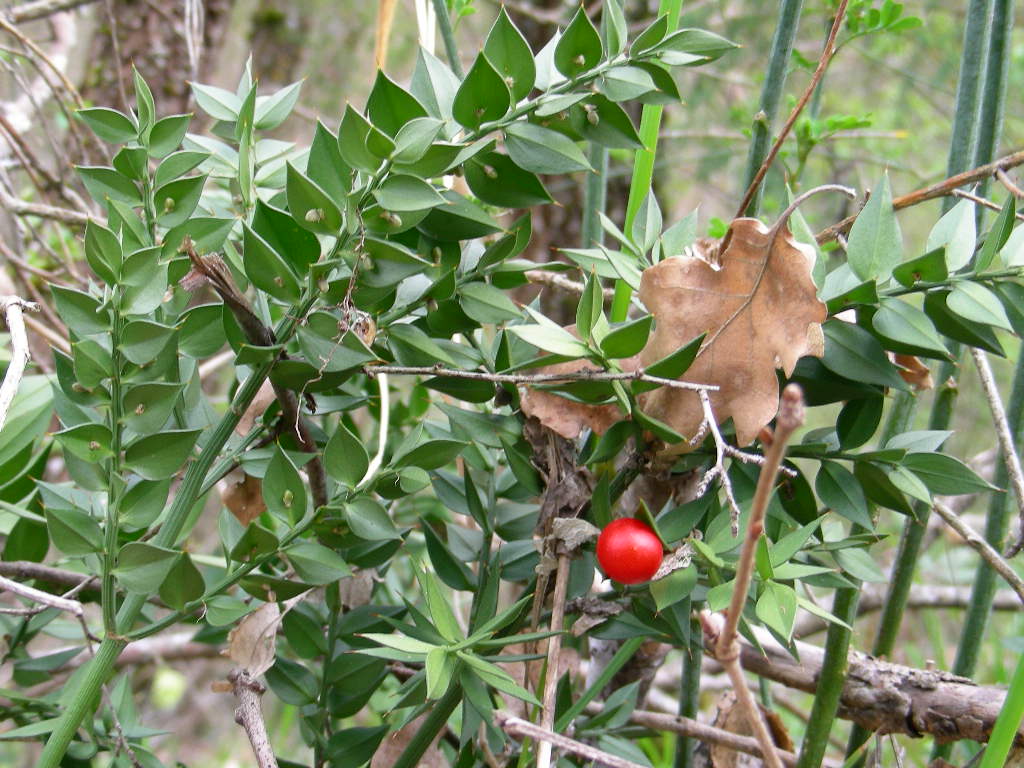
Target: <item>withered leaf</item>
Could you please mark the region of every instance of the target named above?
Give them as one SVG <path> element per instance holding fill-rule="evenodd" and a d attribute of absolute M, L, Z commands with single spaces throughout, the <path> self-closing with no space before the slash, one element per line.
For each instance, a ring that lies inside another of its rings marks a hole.
<path fill-rule="evenodd" d="M 826 305 L 818 299 L 811 273 L 814 255 L 810 248 L 796 242 L 784 223 L 771 230 L 754 218 L 734 219 L 724 241 L 726 247 L 716 258 L 709 249 L 665 259 L 643 272 L 638 296 L 656 318 L 656 327 L 640 357 L 645 366 L 665 357 L 701 333 L 707 334 L 702 348 L 683 378 L 690 382 L 716 385 L 720 388 L 709 395 L 718 422 L 733 418 L 739 446 L 749 444 L 775 415 L 779 400 L 777 367 L 789 376 L 800 356 L 823 354 L 821 324 L 826 318 Z M 687 437 L 696 434 L 704 417 L 698 393 L 679 389 L 660 388 L 642 397 L 643 410 Z"/>
<path fill-rule="evenodd" d="M 932 389 L 934 384 L 931 374 L 930 368 L 917 357 L 909 354 L 894 354 L 894 361 L 899 368 L 899 375 L 917 391 Z"/>
<path fill-rule="evenodd" d="M 268 602 L 243 618 L 230 632 L 228 638 L 229 643 L 226 655 L 235 662 L 238 667 L 246 670 L 253 678 L 262 674 L 273 665 L 275 658 L 275 636 L 283 615 L 277 602 Z"/>
<path fill-rule="evenodd" d="M 242 526 L 248 526 L 251 522 L 259 517 L 266 508 L 262 493 L 262 482 L 259 478 L 240 472 L 232 472 L 220 485 L 222 503 L 236 518 Z"/>

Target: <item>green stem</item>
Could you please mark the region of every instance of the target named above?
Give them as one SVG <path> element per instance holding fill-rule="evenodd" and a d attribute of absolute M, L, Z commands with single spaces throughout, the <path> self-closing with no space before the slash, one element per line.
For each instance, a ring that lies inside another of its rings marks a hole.
<path fill-rule="evenodd" d="M 1013 744 L 1024 713 L 1024 655 L 1021 655 L 1005 699 L 990 736 L 980 768 L 1003 768 L 1006 764 L 1006 759 Z"/>
<path fill-rule="evenodd" d="M 102 685 L 110 675 L 115 661 L 126 643 L 125 637 L 137 618 L 148 596 L 134 593 L 127 596 L 117 614 L 116 633 L 107 633 L 95 657 L 89 661 L 86 672 L 72 700 L 53 728 L 36 768 L 57 768 L 83 719 L 92 708 Z M 187 470 L 163 525 L 152 541 L 155 546 L 169 547 L 174 545 L 181 533 L 206 475 L 246 409 L 269 374 L 276 361 L 271 360 L 258 367 L 238 389 L 229 409 L 222 418 L 202 452 Z M 288 339 L 319 297 L 313 294 L 306 297 L 297 308 L 297 313 L 286 316 L 279 324 L 275 336 L 283 342 Z"/>
<path fill-rule="evenodd" d="M 684 657 L 678 708 L 679 715 L 692 719 L 696 719 L 699 709 L 699 702 L 702 661 L 702 645 L 701 641 L 702 631 L 698 622 L 691 620 L 691 640 L 688 655 Z M 674 768 L 692 768 L 693 760 L 693 749 L 697 741 L 689 736 L 678 735 L 676 743 Z"/>
<path fill-rule="evenodd" d="M 828 738 L 833 727 L 847 673 L 849 644 L 851 632 L 845 627 L 834 623 L 829 625 L 825 646 L 825 654 L 822 668 L 817 684 L 814 701 L 801 750 L 795 768 L 818 768 L 821 764 L 829 743 Z M 843 588 L 836 591 L 832 612 L 836 617 L 850 625 L 855 621 L 860 594 L 859 582 L 857 588 Z"/>
<path fill-rule="evenodd" d="M 980 99 L 978 132 L 973 163 L 975 167 L 992 162 L 998 149 L 1002 131 L 1010 56 L 1011 38 L 1013 23 L 1013 0 L 990 0 L 992 5 L 983 88 Z M 977 194 L 985 197 L 990 179 L 986 178 L 979 182 Z M 978 206 L 977 213 L 979 225 L 984 215 L 984 208 Z"/>
<path fill-rule="evenodd" d="M 391 768 L 415 768 L 419 763 L 420 759 L 438 734 L 445 726 L 448 719 L 462 699 L 462 692 L 460 686 L 452 684 L 443 697 L 436 702 L 429 715 L 415 733 L 405 749 L 393 764 Z"/>
<path fill-rule="evenodd" d="M 454 74 L 462 81 L 464 72 L 459 58 L 459 54 L 449 14 L 444 0 L 432 0 L 435 13 L 450 66 Z"/>
<path fill-rule="evenodd" d="M 581 229 L 581 247 L 586 248 L 595 247 L 603 242 L 603 231 L 598 214 L 606 210 L 607 189 L 608 149 L 593 142 L 589 147 L 588 160 L 596 172 L 586 176 L 583 193 L 583 207 Z"/>
<path fill-rule="evenodd" d="M 663 105 L 645 105 L 642 110 L 641 123 L 639 133 L 643 148 L 636 151 L 623 231 L 629 236 L 633 222 L 641 205 L 652 188 L 653 174 L 655 163 L 658 139 L 663 109 Z M 623 322 L 626 318 L 633 291 L 622 280 L 616 281 L 610 317 L 613 322 Z M 668 14 L 668 33 L 677 29 L 682 0 L 660 0 L 658 15 Z"/>
<path fill-rule="evenodd" d="M 104 533 L 104 549 L 102 563 L 101 601 L 105 632 L 109 635 L 115 632 L 117 607 L 114 574 L 118 549 L 119 509 L 124 483 L 121 466 L 122 432 L 121 353 L 120 346 L 123 319 L 120 310 L 120 288 L 114 287 L 112 291 L 113 309 L 113 323 L 111 333 L 111 367 L 110 406 L 111 456 L 108 467 L 107 498 Z"/>
<path fill-rule="evenodd" d="M 989 23 L 991 0 L 970 0 L 965 25 L 960 68 L 957 87 L 956 102 L 947 170 L 947 176 L 952 176 L 970 168 L 976 151 L 978 130 L 979 83 L 986 54 L 986 40 Z M 954 197 L 946 197 L 943 202 L 943 213 L 949 211 L 958 200 Z"/>
<path fill-rule="evenodd" d="M 328 608 L 327 625 L 328 634 L 327 641 L 327 648 L 322 669 L 322 676 L 320 689 L 318 695 L 317 708 L 319 712 L 320 722 L 319 728 L 321 732 L 318 736 L 314 749 L 314 768 L 321 768 L 325 763 L 324 748 L 331 736 L 331 717 L 329 713 L 327 697 L 329 692 L 328 676 L 334 657 L 338 637 L 336 629 L 340 613 L 340 591 L 339 582 L 335 581 L 324 589 Z"/>
<path fill-rule="evenodd" d="M 744 188 L 749 187 L 765 159 L 772 139 L 772 129 L 783 95 L 794 42 L 802 9 L 802 0 L 782 0 L 778 24 L 775 30 L 769 61 L 762 90 L 759 110 L 752 125 L 752 138 L 748 154 Z M 763 187 L 763 182 L 744 212 L 745 216 L 756 216 L 759 210 Z"/>

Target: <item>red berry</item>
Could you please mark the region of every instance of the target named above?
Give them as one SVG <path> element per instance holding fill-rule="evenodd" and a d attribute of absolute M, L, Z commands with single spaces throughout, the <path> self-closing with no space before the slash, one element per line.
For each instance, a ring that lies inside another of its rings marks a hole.
<path fill-rule="evenodd" d="M 601 567 L 607 577 L 624 584 L 636 584 L 650 580 L 655 574 L 662 563 L 663 547 L 660 539 L 651 527 L 639 520 L 631 518 L 621 518 L 612 522 L 602 530 L 597 543 L 597 557 Z"/>

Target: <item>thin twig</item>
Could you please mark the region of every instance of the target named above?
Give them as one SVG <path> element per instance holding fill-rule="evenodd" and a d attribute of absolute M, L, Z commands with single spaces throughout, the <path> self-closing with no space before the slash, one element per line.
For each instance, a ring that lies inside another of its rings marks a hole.
<path fill-rule="evenodd" d="M 763 716 L 749 689 L 739 662 L 738 627 L 747 598 L 753 572 L 756 548 L 764 529 L 764 521 L 768 503 L 773 492 L 778 469 L 784 456 L 787 443 L 795 430 L 804 422 L 804 408 L 802 395 L 799 386 L 790 383 L 782 393 L 774 437 L 768 448 L 753 499 L 746 534 L 737 565 L 731 601 L 724 620 L 705 611 L 700 615 L 705 633 L 705 645 L 724 666 L 734 687 L 738 701 L 764 753 L 764 761 L 769 768 L 781 768 L 781 762 Z"/>
<path fill-rule="evenodd" d="M 80 589 L 92 587 L 98 589 L 99 583 L 95 576 L 90 576 L 45 565 L 28 561 L 0 561 L 0 575 L 22 580 L 35 580 L 57 585 Z"/>
<path fill-rule="evenodd" d="M 554 634 L 548 639 L 545 677 L 540 726 L 546 731 L 553 731 L 555 716 L 555 695 L 559 680 L 559 667 L 561 644 L 569 570 L 569 555 L 563 551 L 558 555 L 555 585 L 552 600 L 552 609 L 550 623 L 550 629 Z M 549 768 L 551 760 L 551 745 L 549 741 L 542 740 L 538 745 L 536 763 L 537 768 Z"/>
<path fill-rule="evenodd" d="M 696 720 L 681 716 L 641 710 L 636 710 L 630 714 L 630 721 L 649 729 L 662 732 L 669 732 L 697 739 L 707 743 L 719 745 L 735 751 L 759 757 L 763 754 L 760 744 L 755 738 L 704 724 Z M 797 757 L 794 753 L 777 747 L 775 751 L 779 756 L 783 764 L 789 768 L 795 767 Z"/>
<path fill-rule="evenodd" d="M 531 282 L 545 285 L 578 295 L 582 295 L 586 287 L 584 283 L 575 281 L 556 273 L 532 268 L 524 273 L 527 279 Z M 605 299 L 610 299 L 614 297 L 614 288 L 604 288 L 602 291 Z"/>
<path fill-rule="evenodd" d="M 604 751 L 546 729 L 502 711 L 497 711 L 493 714 L 499 726 L 508 734 L 528 737 L 554 746 L 564 751 L 576 754 L 587 760 L 594 761 L 608 768 L 644 768 L 641 764 L 613 755 Z"/>
<path fill-rule="evenodd" d="M 718 391 L 718 386 L 693 383 L 649 375 L 644 372 L 642 368 L 632 372 L 611 372 L 600 370 L 587 370 L 557 374 L 504 374 L 481 371 L 469 371 L 445 368 L 440 366 L 426 366 L 420 367 L 385 365 L 364 366 L 364 374 L 373 375 L 384 373 L 394 375 L 419 375 L 489 381 L 493 382 L 530 385 L 580 380 L 595 381 L 608 381 L 639 380 L 691 391 Z"/>
<path fill-rule="evenodd" d="M 44 18 L 59 12 L 70 10 L 96 1 L 94 0 L 35 0 L 31 2 L 26 2 L 8 9 L 6 13 L 11 22 L 17 24 Z"/>
<path fill-rule="evenodd" d="M 229 676 L 233 692 L 239 703 L 234 713 L 235 721 L 244 728 L 248 737 L 259 768 L 278 768 L 278 764 L 269 740 L 261 708 L 261 697 L 265 690 L 265 686 L 242 669 L 233 669 Z"/>
<path fill-rule="evenodd" d="M 699 498 L 703 495 L 714 478 L 719 477 L 730 511 L 731 524 L 733 537 L 738 536 L 741 511 L 735 498 L 730 478 L 724 464 L 726 442 L 721 433 L 711 406 L 710 398 L 706 391 L 700 391 L 699 395 L 704 415 L 704 421 L 713 438 L 716 451 L 714 465 L 705 474 L 701 480 L 695 493 L 695 497 Z"/>
<path fill-rule="evenodd" d="M 975 549 L 994 571 L 999 574 L 1024 602 L 1024 581 L 1001 555 L 986 541 L 984 537 L 968 525 L 963 519 L 941 502 L 933 501 L 933 508 L 951 528 L 959 534 L 969 546 Z"/>
<path fill-rule="evenodd" d="M 1019 456 L 1013 442 L 1012 434 L 1005 411 L 987 356 L 984 351 L 971 346 L 970 352 L 976 366 L 981 384 L 992 415 L 998 442 L 1008 476 L 1017 500 L 1020 522 L 1018 538 L 1008 549 L 1005 556 L 1012 557 L 1024 548 L 1024 477 Z"/>
<path fill-rule="evenodd" d="M 1019 199 L 1024 197 L 1024 189 L 1022 189 L 1015 183 L 1010 178 L 1002 168 L 997 168 L 995 172 L 996 177 L 1013 196 Z"/>
<path fill-rule="evenodd" d="M 19 583 L 5 577 L 0 576 L 0 590 L 8 591 L 45 606 L 56 608 L 62 611 L 67 611 L 79 617 L 83 614 L 82 604 L 78 601 L 54 595 Z"/>
<path fill-rule="evenodd" d="M 11 344 L 11 357 L 3 381 L 0 385 L 0 430 L 4 426 L 9 408 L 16 394 L 30 355 L 22 314 L 23 309 L 37 310 L 39 306 L 14 296 L 0 297 L 0 313 L 4 314 L 10 334 Z"/>
<path fill-rule="evenodd" d="M 835 12 L 835 18 L 817 65 L 810 82 L 791 112 L 750 184 L 737 210 L 735 218 L 743 216 L 763 180 L 804 108 L 809 101 L 822 78 L 836 50 L 835 41 L 845 17 L 848 0 L 842 0 Z"/>
<path fill-rule="evenodd" d="M 77 108 L 81 109 L 85 106 L 77 90 L 65 74 L 35 43 L 12 24 L 4 15 L 0 13 L 0 28 L 12 35 L 27 49 L 53 72 Z"/>
<path fill-rule="evenodd" d="M 20 216 L 34 216 L 39 218 L 55 220 L 67 224 L 75 226 L 84 226 L 91 217 L 87 214 L 71 209 L 57 207 L 39 203 L 30 203 L 11 196 L 0 190 L 0 203 L 13 214 Z"/>
<path fill-rule="evenodd" d="M 954 189 L 988 178 L 1001 171 L 1024 164 L 1024 150 L 1019 150 L 990 163 L 949 177 L 937 183 L 893 199 L 894 210 L 901 210 L 930 200 L 952 195 Z M 816 241 L 821 244 L 834 240 L 849 230 L 859 214 L 858 212 L 827 228 L 816 234 Z"/>
<path fill-rule="evenodd" d="M 988 199 L 964 190 L 956 189 L 951 193 L 955 197 L 965 199 L 995 211 L 1001 211 L 1003 207 Z M 1016 213 L 1015 216 L 1017 220 L 1024 221 L 1024 214 Z"/>

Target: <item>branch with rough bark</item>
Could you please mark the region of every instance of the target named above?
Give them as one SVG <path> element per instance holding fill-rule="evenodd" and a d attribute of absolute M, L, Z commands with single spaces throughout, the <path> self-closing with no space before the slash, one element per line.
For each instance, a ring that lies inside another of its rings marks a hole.
<path fill-rule="evenodd" d="M 904 734 L 915 737 L 930 736 L 941 742 L 964 740 L 987 742 L 1006 695 L 1005 689 L 975 684 L 972 680 L 939 670 L 917 669 L 884 661 L 859 652 L 852 652 L 849 657 L 849 668 L 840 699 L 839 717 L 852 721 L 873 732 Z M 763 653 L 745 640 L 741 641 L 740 660 L 743 668 L 764 678 L 807 693 L 815 694 L 824 658 L 824 649 L 800 642 L 796 643 L 798 662 L 764 630 L 753 628 L 757 639 L 764 649 Z M 1024 745 L 1024 731 L 1018 731 L 1017 744 Z"/>
<path fill-rule="evenodd" d="M 234 713 L 235 721 L 244 728 L 248 737 L 259 768 L 278 768 L 278 764 L 269 740 L 261 708 L 261 696 L 266 690 L 263 684 L 250 676 L 245 670 L 235 669 L 229 675 L 232 690 L 239 703 Z"/>

